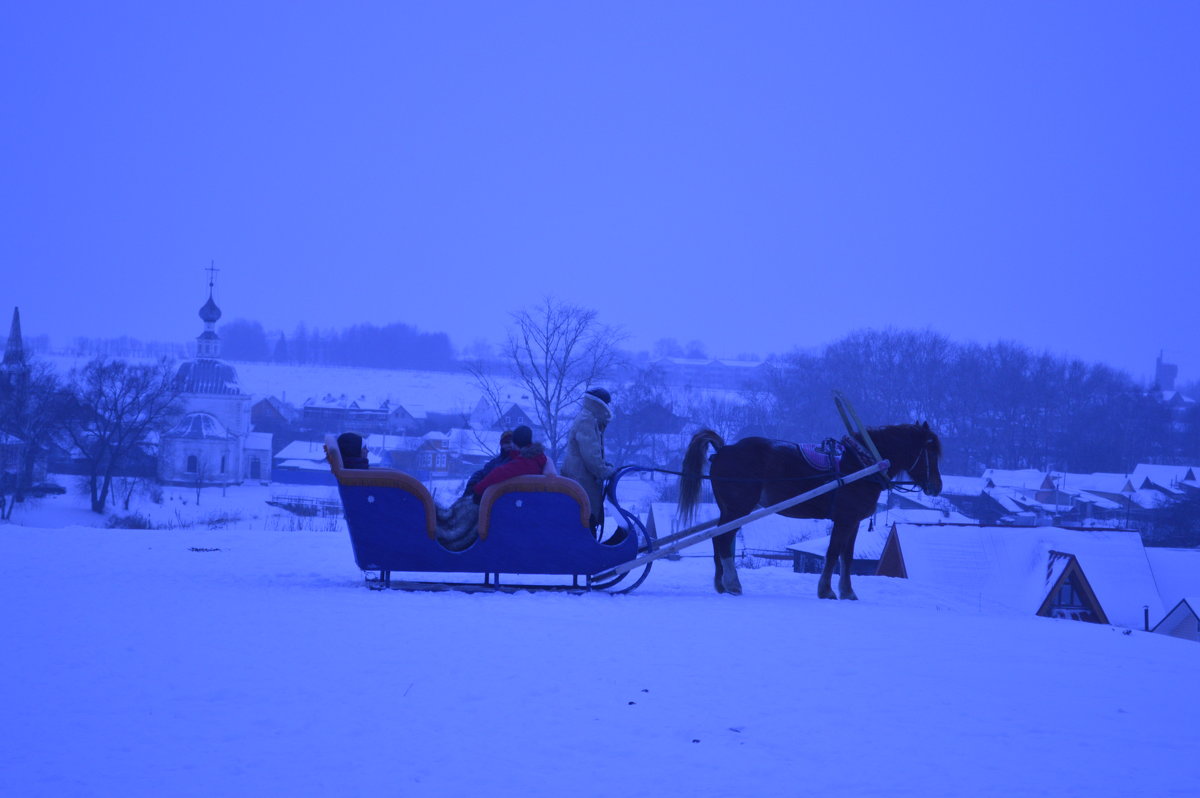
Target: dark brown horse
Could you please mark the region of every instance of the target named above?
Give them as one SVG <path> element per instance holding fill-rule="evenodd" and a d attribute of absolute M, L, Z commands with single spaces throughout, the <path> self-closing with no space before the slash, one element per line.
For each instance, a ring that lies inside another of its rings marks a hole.
<path fill-rule="evenodd" d="M 758 507 L 766 507 L 803 493 L 833 479 L 833 473 L 814 467 L 795 444 L 750 436 L 728 446 L 713 430 L 704 429 L 694 435 L 685 454 L 680 482 L 679 512 L 684 519 L 691 519 L 699 497 L 704 455 L 709 444 L 717 451 L 709 458 L 712 487 L 722 523 L 745 516 Z M 835 562 L 841 561 L 839 593 L 841 599 L 856 599 L 849 577 L 859 522 L 873 514 L 885 482 L 881 477 L 865 477 L 778 513 L 793 518 L 821 518 L 833 520 L 832 534 L 818 586 L 818 597 L 834 599 L 831 582 Z M 939 439 L 926 423 L 875 427 L 867 431 L 882 457 L 891 463 L 886 475 L 891 480 L 903 472 L 926 494 L 937 497 L 943 487 L 937 464 L 942 450 Z M 713 538 L 716 591 L 738 595 L 742 592 L 733 557 L 737 528 Z M 839 473 L 846 476 L 871 464 L 862 437 L 854 437 L 845 448 Z"/>

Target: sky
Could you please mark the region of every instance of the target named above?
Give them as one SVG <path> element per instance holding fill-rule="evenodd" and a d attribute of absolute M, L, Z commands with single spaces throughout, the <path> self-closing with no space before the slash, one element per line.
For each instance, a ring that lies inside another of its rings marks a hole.
<path fill-rule="evenodd" d="M 864 328 L 932 329 L 959 342 L 1015 341 L 1035 350 L 1107 363 L 1148 379 L 1160 350 L 1185 381 L 1200 379 L 1200 349 L 1194 323 L 1200 256 L 1200 6 L 1191 2 L 942 2 L 282 3 L 59 3 L 9 4 L 0 34 L 0 303 L 20 306 L 25 332 L 64 343 L 79 335 L 185 341 L 196 337 L 211 262 L 225 319 L 258 319 L 268 330 L 400 322 L 449 335 L 457 347 L 502 339 L 514 313 L 548 296 L 597 311 L 599 321 L 624 328 L 631 348 L 650 349 L 662 338 L 702 342 L 714 357 L 812 349 Z"/>

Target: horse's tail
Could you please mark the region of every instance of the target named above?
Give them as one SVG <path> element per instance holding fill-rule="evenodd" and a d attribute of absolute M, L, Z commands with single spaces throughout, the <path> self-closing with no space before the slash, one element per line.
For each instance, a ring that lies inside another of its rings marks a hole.
<path fill-rule="evenodd" d="M 690 524 L 699 501 L 700 489 L 704 466 L 704 459 L 709 443 L 718 451 L 726 445 L 721 436 L 711 429 L 702 429 L 693 435 L 683 459 L 679 488 L 678 512 L 685 525 Z"/>

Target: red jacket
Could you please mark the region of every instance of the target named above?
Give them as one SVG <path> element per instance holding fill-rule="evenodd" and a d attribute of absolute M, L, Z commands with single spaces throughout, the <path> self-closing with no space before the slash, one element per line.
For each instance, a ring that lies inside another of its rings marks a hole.
<path fill-rule="evenodd" d="M 486 489 L 490 486 L 521 475 L 534 475 L 543 473 L 547 460 L 543 447 L 539 444 L 535 443 L 519 451 L 513 458 L 495 467 L 473 487 L 477 503 Z"/>

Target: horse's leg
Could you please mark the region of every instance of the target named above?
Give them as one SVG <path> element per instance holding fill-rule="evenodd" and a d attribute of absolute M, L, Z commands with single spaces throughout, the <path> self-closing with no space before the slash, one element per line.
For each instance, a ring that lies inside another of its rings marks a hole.
<path fill-rule="evenodd" d="M 844 524 L 835 520 L 832 530 L 830 540 L 821 574 L 818 581 L 818 597 L 825 599 L 836 599 L 837 597 L 832 590 L 831 583 L 834 568 L 839 558 L 842 549 L 844 534 Z"/>
<path fill-rule="evenodd" d="M 713 484 L 714 498 L 720 511 L 717 524 L 724 524 L 739 518 L 751 512 L 758 501 L 762 488 L 760 483 L 721 482 L 722 473 L 715 475 Z M 734 550 L 738 528 L 712 538 L 715 564 L 714 587 L 718 593 L 728 593 L 732 595 L 742 595 L 742 589 L 734 560 Z"/>
<path fill-rule="evenodd" d="M 725 593 L 723 581 L 722 556 L 722 548 L 717 536 L 712 539 L 714 563 L 714 587 L 717 593 Z"/>
<path fill-rule="evenodd" d="M 852 524 L 844 542 L 841 553 L 841 570 L 839 584 L 839 595 L 841 599 L 850 600 L 858 600 L 851 584 L 851 570 L 856 538 L 860 522 L 856 521 Z"/>
<path fill-rule="evenodd" d="M 734 560 L 734 548 L 738 529 L 734 529 L 713 538 L 715 568 L 714 587 L 718 593 L 727 593 L 731 595 L 742 595 L 742 589 Z"/>

